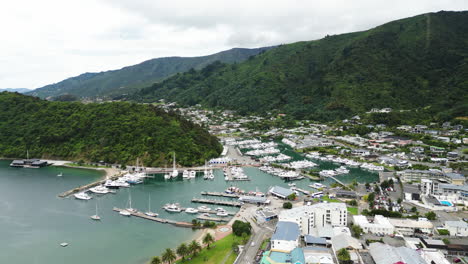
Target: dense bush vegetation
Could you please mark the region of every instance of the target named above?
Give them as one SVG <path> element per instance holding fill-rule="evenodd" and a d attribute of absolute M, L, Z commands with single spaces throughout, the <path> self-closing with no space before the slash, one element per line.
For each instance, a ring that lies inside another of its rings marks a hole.
<path fill-rule="evenodd" d="M 232 228 L 233 232 L 236 236 L 242 236 L 243 234 L 250 235 L 251 233 L 251 226 L 249 222 L 245 222 L 238 220 L 236 220 L 233 224 Z"/>
<path fill-rule="evenodd" d="M 367 31 L 326 37 L 320 40 L 283 45 L 253 57 L 243 63 L 228 65 L 220 62 L 216 62 L 198 71 L 191 71 L 178 75 L 144 89 L 128 98 L 145 102 L 153 102 L 162 98 L 174 100 L 187 105 L 202 104 L 213 107 L 220 107 L 237 110 L 241 113 L 286 113 L 298 118 L 321 120 L 332 120 L 367 111 L 373 108 L 411 109 L 415 111 L 386 115 L 372 115 L 373 121 L 392 125 L 399 119 L 408 117 L 408 121 L 417 121 L 419 117 L 441 120 L 446 120 L 456 116 L 464 116 L 468 110 L 468 74 L 468 51 L 465 46 L 468 39 L 468 12 L 438 12 L 395 21 Z"/>
<path fill-rule="evenodd" d="M 62 102 L 51 102 L 32 97 L 11 93 L 0 93 L 0 157 L 25 157 L 28 149 L 31 157 L 98 161 L 102 160 L 109 163 L 134 164 L 138 156 L 145 166 L 163 166 L 172 162 L 172 152 L 176 152 L 177 162 L 182 165 L 203 164 L 206 159 L 218 156 L 222 149 L 217 139 L 199 126 L 187 121 L 174 113 L 168 113 L 150 105 L 141 105 L 129 103 L 113 103 L 89 104 Z"/>

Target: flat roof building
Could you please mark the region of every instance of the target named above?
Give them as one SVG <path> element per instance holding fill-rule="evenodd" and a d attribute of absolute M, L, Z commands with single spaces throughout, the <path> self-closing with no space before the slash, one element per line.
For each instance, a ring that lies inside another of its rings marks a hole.
<path fill-rule="evenodd" d="M 289 252 L 299 246 L 299 240 L 301 233 L 298 224 L 293 222 L 278 221 L 275 231 L 271 238 L 272 250 L 278 250 L 282 251 Z"/>
<path fill-rule="evenodd" d="M 375 233 L 373 234 L 381 233 L 389 235 L 394 233 L 395 229 L 394 227 L 386 217 L 380 215 L 376 215 L 373 222 L 372 223 L 368 221 L 368 220 L 365 216 L 361 215 L 354 215 L 353 217 L 353 221 L 355 225 L 359 225 L 363 230 L 364 232 L 369 233 Z"/>
<path fill-rule="evenodd" d="M 284 188 L 280 186 L 274 186 L 274 187 L 270 189 L 269 193 L 271 193 L 273 195 L 281 198 L 284 199 L 290 195 L 294 193 L 292 190 Z"/>
<path fill-rule="evenodd" d="M 393 264 L 397 263 L 414 264 L 427 264 L 425 260 L 421 257 L 417 251 L 406 247 L 393 247 L 389 245 L 380 243 L 373 243 L 369 245 L 369 251 L 376 264 Z"/>

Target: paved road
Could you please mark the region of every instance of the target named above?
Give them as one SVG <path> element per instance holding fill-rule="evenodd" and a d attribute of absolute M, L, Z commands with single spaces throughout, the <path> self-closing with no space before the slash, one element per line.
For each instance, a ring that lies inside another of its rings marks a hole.
<path fill-rule="evenodd" d="M 256 263 L 255 261 L 255 257 L 264 239 L 265 239 L 271 236 L 273 232 L 271 228 L 261 228 L 258 232 L 253 235 L 249 241 L 245 246 L 237 263 L 238 264 L 251 264 Z"/>

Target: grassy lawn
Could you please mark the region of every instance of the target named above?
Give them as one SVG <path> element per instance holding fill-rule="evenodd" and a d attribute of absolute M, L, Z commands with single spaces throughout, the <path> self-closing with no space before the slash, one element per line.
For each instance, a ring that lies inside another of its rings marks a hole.
<path fill-rule="evenodd" d="M 265 250 L 269 241 L 270 241 L 270 239 L 267 239 L 263 240 L 263 241 L 261 245 L 260 249 Z"/>
<path fill-rule="evenodd" d="M 342 201 L 335 199 L 330 199 L 329 196 L 324 196 L 323 195 L 322 200 L 325 201 L 332 203 L 341 203 Z"/>
<path fill-rule="evenodd" d="M 180 260 L 176 262 L 177 264 L 181 263 L 200 264 L 217 264 L 221 261 L 228 255 L 232 248 L 233 243 L 236 241 L 241 243 L 241 238 L 231 234 L 211 245 L 209 250 L 205 248 L 194 258 L 190 260 L 186 260 L 184 261 Z M 232 264 L 236 258 L 236 254 L 232 253 L 227 262 L 228 264 Z"/>
<path fill-rule="evenodd" d="M 347 211 L 352 215 L 357 215 L 358 213 L 358 208 L 356 207 L 347 207 Z"/>

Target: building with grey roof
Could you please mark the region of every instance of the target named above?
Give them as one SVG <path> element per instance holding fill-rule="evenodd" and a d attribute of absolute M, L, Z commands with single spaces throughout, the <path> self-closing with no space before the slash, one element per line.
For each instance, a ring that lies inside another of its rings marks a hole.
<path fill-rule="evenodd" d="M 244 203 L 259 204 L 268 204 L 271 202 L 266 197 L 250 196 L 241 196 L 239 199 L 239 201 Z"/>
<path fill-rule="evenodd" d="M 380 243 L 373 243 L 369 245 L 369 251 L 376 264 L 393 264 L 397 263 L 414 264 L 427 264 L 425 260 L 421 257 L 417 251 L 406 247 L 393 247 L 389 245 Z"/>
<path fill-rule="evenodd" d="M 448 230 L 449 231 L 451 236 L 456 236 L 467 237 L 468 235 L 468 223 L 465 222 L 461 220 L 457 221 L 445 221 L 444 226 L 444 228 Z"/>
<path fill-rule="evenodd" d="M 308 246 L 327 246 L 328 244 L 326 239 L 322 237 L 316 237 L 309 235 L 305 235 L 304 238 L 304 243 Z"/>
<path fill-rule="evenodd" d="M 270 189 L 269 193 L 273 195 L 281 198 L 284 199 L 290 195 L 294 193 L 292 190 L 284 188 L 280 186 L 274 186 L 274 187 Z"/>
<path fill-rule="evenodd" d="M 272 249 L 277 250 L 290 252 L 299 246 L 299 240 L 301 233 L 299 227 L 297 223 L 291 222 L 279 221 L 276 226 L 275 231 L 271 238 L 271 243 Z"/>

